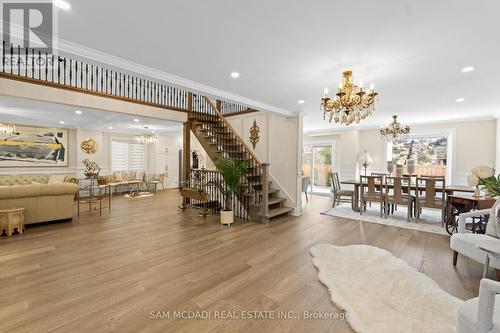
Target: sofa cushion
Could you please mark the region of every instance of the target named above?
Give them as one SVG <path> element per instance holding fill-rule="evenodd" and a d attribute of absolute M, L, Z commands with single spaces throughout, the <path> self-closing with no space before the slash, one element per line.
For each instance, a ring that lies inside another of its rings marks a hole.
<path fill-rule="evenodd" d="M 450 247 L 454 250 L 482 264 L 484 264 L 486 257 L 486 252 L 483 251 L 477 248 L 475 245 L 478 241 L 489 240 L 494 240 L 500 242 L 500 239 L 494 238 L 487 235 L 482 234 L 464 233 L 458 233 L 452 235 L 450 239 Z M 490 266 L 497 269 L 500 269 L 500 259 L 490 258 Z"/>
<path fill-rule="evenodd" d="M 50 184 L 55 183 L 63 183 L 65 181 L 66 177 L 66 175 L 60 174 L 51 174 L 48 180 L 49 185 Z"/>

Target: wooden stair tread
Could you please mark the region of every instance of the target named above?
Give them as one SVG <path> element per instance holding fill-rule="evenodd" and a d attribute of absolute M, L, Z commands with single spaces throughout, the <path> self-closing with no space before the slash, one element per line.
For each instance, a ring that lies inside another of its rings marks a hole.
<path fill-rule="evenodd" d="M 268 203 L 268 205 L 273 205 L 278 203 L 285 202 L 286 200 L 286 198 L 279 197 L 275 197 L 273 198 L 269 198 Z M 249 204 L 254 207 L 261 207 L 261 204 L 253 203 Z"/>
<path fill-rule="evenodd" d="M 294 210 L 290 207 L 278 207 L 280 208 L 269 209 L 268 212 L 268 217 L 271 218 L 288 213 Z"/>

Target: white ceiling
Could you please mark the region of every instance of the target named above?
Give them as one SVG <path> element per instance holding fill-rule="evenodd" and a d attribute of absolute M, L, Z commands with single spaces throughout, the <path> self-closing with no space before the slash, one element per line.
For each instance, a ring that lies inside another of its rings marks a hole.
<path fill-rule="evenodd" d="M 22 125 L 39 126 L 61 128 L 74 128 L 94 130 L 113 133 L 138 134 L 152 134 L 153 130 L 155 135 L 179 135 L 183 124 L 154 118 L 141 117 L 120 113 L 87 108 L 77 108 L 73 106 L 61 104 L 44 102 L 0 95 L 0 122 Z M 74 112 L 78 110 L 81 111 L 81 115 Z M 133 120 L 138 118 L 139 122 Z M 61 120 L 65 124 L 60 124 Z M 149 129 L 144 129 L 145 125 Z M 108 129 L 111 125 L 112 129 Z"/>
<path fill-rule="evenodd" d="M 391 114 L 398 114 L 402 122 L 412 123 L 497 115 L 499 110 L 500 44 L 498 40 L 500 1 L 488 0 L 366 0 L 351 1 L 327 0 L 231 0 L 196 1 L 192 0 L 149 1 L 97 0 L 67 0 L 72 6 L 71 11 L 60 11 L 59 36 L 63 39 L 224 90 L 292 111 L 303 111 L 305 131 L 319 130 L 333 127 L 322 119 L 319 104 L 323 88 L 335 89 L 340 81 L 342 70 L 353 69 L 355 82 L 375 83 L 380 96 L 375 115 L 362 123 L 363 127 L 389 123 Z M 475 72 L 464 74 L 459 70 L 468 65 L 477 67 Z M 241 72 L 239 80 L 230 79 L 231 71 Z M 459 97 L 466 98 L 463 103 L 454 102 Z M 296 103 L 301 99 L 307 101 L 302 106 Z"/>

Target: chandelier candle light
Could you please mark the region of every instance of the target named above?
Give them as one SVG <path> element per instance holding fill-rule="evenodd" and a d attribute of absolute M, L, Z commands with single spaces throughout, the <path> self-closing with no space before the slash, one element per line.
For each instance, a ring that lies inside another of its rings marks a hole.
<path fill-rule="evenodd" d="M 402 126 L 397 120 L 397 115 L 395 115 L 394 114 L 392 123 L 391 123 L 386 127 L 382 127 L 380 130 L 380 134 L 388 141 L 393 141 L 397 139 L 399 139 L 410 133 L 410 127 L 408 126 Z"/>
<path fill-rule="evenodd" d="M 16 130 L 15 125 L 5 124 L 0 123 L 0 134 L 5 134 L 9 135 L 15 133 Z"/>
<path fill-rule="evenodd" d="M 343 124 L 347 126 L 354 122 L 358 123 L 362 120 L 371 115 L 375 108 L 374 104 L 375 98 L 378 94 L 375 92 L 373 83 L 370 88 L 365 91 L 364 92 L 362 83 L 358 86 L 352 82 L 352 71 L 345 71 L 343 74 L 343 81 L 340 85 L 334 98 L 332 100 L 328 96 L 328 89 L 324 89 L 324 94 L 322 99 L 321 108 L 324 112 L 324 121 L 328 113 L 329 123 L 333 120 L 337 123 Z"/>

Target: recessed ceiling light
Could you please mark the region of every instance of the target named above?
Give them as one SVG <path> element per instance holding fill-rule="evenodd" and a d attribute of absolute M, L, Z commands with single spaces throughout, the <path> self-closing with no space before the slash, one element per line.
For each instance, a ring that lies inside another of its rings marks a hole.
<path fill-rule="evenodd" d="M 64 10 L 68 10 L 71 9 L 71 5 L 67 2 L 63 0 L 53 0 L 54 5 L 59 8 Z"/>
<path fill-rule="evenodd" d="M 299 99 L 298 104 L 303 104 L 306 102 L 304 100 L 300 100 Z"/>
<path fill-rule="evenodd" d="M 82 113 L 82 111 L 78 110 L 76 110 L 75 113 L 79 115 L 83 114 Z"/>
<path fill-rule="evenodd" d="M 238 72 L 233 72 L 230 74 L 233 79 L 236 79 L 240 77 L 240 73 Z"/>
<path fill-rule="evenodd" d="M 455 101 L 460 103 L 465 101 L 465 99 L 463 98 L 462 98 L 455 99 L 457 100 Z"/>
<path fill-rule="evenodd" d="M 109 126 L 108 129 L 112 130 L 114 128 L 111 126 Z"/>
<path fill-rule="evenodd" d="M 140 120 L 136 118 L 135 117 L 134 122 L 139 122 Z"/>
<path fill-rule="evenodd" d="M 476 68 L 472 66 L 468 66 L 463 68 L 462 69 L 461 71 L 465 73 L 474 71 L 475 69 Z"/>
<path fill-rule="evenodd" d="M 66 122 L 62 121 L 59 121 L 59 124 L 64 124 Z"/>

